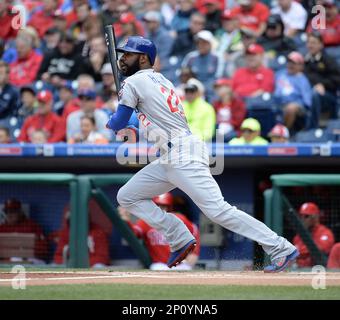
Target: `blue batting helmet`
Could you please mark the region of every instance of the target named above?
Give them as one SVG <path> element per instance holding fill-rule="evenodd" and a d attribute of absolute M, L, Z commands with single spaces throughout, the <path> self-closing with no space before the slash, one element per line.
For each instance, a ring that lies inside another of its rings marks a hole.
<path fill-rule="evenodd" d="M 124 45 L 116 49 L 117 52 L 126 52 L 139 53 L 146 54 L 149 58 L 151 65 L 153 65 L 157 54 L 157 50 L 153 42 L 150 40 L 141 36 L 130 36 Z"/>

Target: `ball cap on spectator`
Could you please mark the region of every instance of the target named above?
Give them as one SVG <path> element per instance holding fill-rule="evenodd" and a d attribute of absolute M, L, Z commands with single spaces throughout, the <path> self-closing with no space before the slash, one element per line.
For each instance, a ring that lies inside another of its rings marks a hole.
<path fill-rule="evenodd" d="M 124 12 L 126 13 L 122 13 L 122 16 L 121 14 L 119 22 L 125 24 L 129 23 L 133 23 L 136 22 L 136 18 L 134 14 L 131 12 Z"/>
<path fill-rule="evenodd" d="M 246 50 L 246 54 L 253 55 L 259 54 L 263 54 L 264 52 L 264 50 L 262 46 L 257 44 L 251 44 Z"/>
<path fill-rule="evenodd" d="M 288 128 L 281 124 L 276 124 L 271 130 L 268 135 L 268 137 L 282 137 L 288 139 L 289 139 L 289 132 Z"/>
<path fill-rule="evenodd" d="M 217 79 L 214 83 L 214 87 L 223 86 L 230 86 L 228 87 L 232 86 L 232 80 L 227 78 L 219 78 L 221 79 Z"/>
<path fill-rule="evenodd" d="M 12 198 L 11 199 L 7 199 L 4 204 L 3 210 L 4 212 L 15 211 L 21 210 L 22 208 L 21 202 L 19 200 Z"/>
<path fill-rule="evenodd" d="M 37 99 L 38 101 L 46 103 L 52 101 L 53 99 L 53 95 L 51 91 L 47 90 L 44 90 L 40 91 L 37 95 Z"/>
<path fill-rule="evenodd" d="M 200 39 L 208 42 L 212 45 L 214 44 L 215 40 L 214 36 L 213 35 L 210 31 L 206 30 L 201 30 L 196 34 L 195 39 L 196 41 Z"/>
<path fill-rule="evenodd" d="M 60 42 L 63 41 L 70 43 L 75 43 L 76 39 L 71 31 L 70 30 L 61 34 Z"/>
<path fill-rule="evenodd" d="M 320 210 L 318 206 L 315 203 L 311 202 L 307 202 L 302 204 L 299 210 L 299 213 L 302 215 L 318 215 L 320 214 Z"/>
<path fill-rule="evenodd" d="M 62 82 L 60 86 L 60 88 L 65 88 L 70 91 L 73 91 L 73 85 L 71 80 L 66 80 L 62 81 Z"/>
<path fill-rule="evenodd" d="M 297 64 L 304 64 L 304 57 L 298 52 L 294 51 L 292 52 L 287 56 L 288 60 L 289 60 Z"/>
<path fill-rule="evenodd" d="M 111 74 L 112 76 L 113 72 L 111 66 L 111 64 L 109 63 L 105 63 L 102 68 L 101 71 L 101 75 L 107 74 Z"/>
<path fill-rule="evenodd" d="M 184 90 L 187 90 L 198 91 L 202 93 L 204 93 L 204 85 L 198 80 L 194 78 L 190 78 L 187 82 L 184 87 Z"/>
<path fill-rule="evenodd" d="M 247 6 L 245 5 L 250 5 L 251 4 L 251 0 L 237 0 L 238 4 L 242 6 L 242 5 Z"/>
<path fill-rule="evenodd" d="M 233 11 L 229 9 L 225 9 L 227 10 L 224 10 L 221 16 L 221 19 L 224 20 L 228 20 L 235 19 L 237 16 L 237 14 L 233 13 Z"/>
<path fill-rule="evenodd" d="M 256 34 L 255 33 L 252 29 L 245 27 L 241 27 L 240 30 L 241 36 L 245 36 L 249 38 L 256 38 Z"/>
<path fill-rule="evenodd" d="M 78 97 L 84 97 L 94 100 L 96 97 L 96 91 L 89 89 L 82 89 L 84 90 L 79 90 L 78 93 Z"/>
<path fill-rule="evenodd" d="M 257 120 L 253 118 L 246 118 L 242 123 L 240 128 L 241 130 L 248 129 L 254 131 L 261 131 L 261 126 L 258 120 Z"/>
<path fill-rule="evenodd" d="M 52 26 L 54 27 L 50 27 L 49 30 L 48 28 L 45 34 L 46 35 L 51 35 L 56 34 L 61 32 L 60 29 L 56 28 L 58 27 Z"/>
<path fill-rule="evenodd" d="M 52 17 L 57 19 L 66 20 L 66 16 L 65 15 L 62 11 L 61 9 L 57 9 L 57 11 L 56 9 L 52 15 Z"/>
<path fill-rule="evenodd" d="M 161 16 L 160 12 L 156 11 L 148 11 L 148 13 L 147 11 L 143 17 L 144 22 L 145 21 L 156 22 L 160 22 L 161 20 Z"/>
<path fill-rule="evenodd" d="M 278 14 L 274 14 L 270 16 L 269 17 L 267 21 L 267 27 L 275 26 L 279 24 L 282 24 L 282 20 L 280 15 Z"/>
<path fill-rule="evenodd" d="M 202 4 L 205 5 L 219 5 L 220 3 L 220 1 L 218 0 L 203 0 Z"/>
<path fill-rule="evenodd" d="M 33 96 L 34 95 L 36 94 L 36 91 L 34 87 L 30 85 L 24 85 L 26 86 L 22 86 L 20 89 L 20 94 L 21 94 L 26 91 L 31 92 Z"/>

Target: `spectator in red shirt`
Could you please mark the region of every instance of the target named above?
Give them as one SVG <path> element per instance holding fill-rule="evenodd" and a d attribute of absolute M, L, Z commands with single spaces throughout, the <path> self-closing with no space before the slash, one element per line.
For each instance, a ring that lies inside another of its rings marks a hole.
<path fill-rule="evenodd" d="M 33 14 L 28 24 L 29 25 L 33 27 L 38 31 L 40 38 L 42 38 L 47 30 L 52 27 L 54 26 L 54 12 L 57 10 L 58 6 L 58 0 L 43 0 L 42 8 L 34 13 Z"/>
<path fill-rule="evenodd" d="M 12 7 L 8 2 L 4 1 L 0 1 L 0 27 L 1 25 L 0 32 L 0 39 L 7 40 L 15 38 L 18 32 L 19 28 L 14 28 L 13 22 L 20 22 L 19 16 L 19 12 L 12 13 Z"/>
<path fill-rule="evenodd" d="M 163 235 L 149 225 L 144 221 L 140 219 L 133 223 L 131 221 L 129 212 L 125 209 L 121 207 L 118 207 L 118 211 L 122 219 L 126 221 L 137 237 L 143 239 L 152 260 L 152 263 L 150 267 L 151 270 L 168 270 L 167 263 L 170 253 L 170 247 Z M 172 213 L 174 200 L 173 196 L 169 192 L 153 198 L 153 201 L 163 210 L 170 214 L 174 214 L 183 221 L 191 233 L 193 234 L 197 241 L 197 245 L 194 251 L 188 255 L 186 259 L 180 264 L 173 269 L 175 270 L 191 270 L 195 265 L 199 256 L 200 246 L 199 231 L 197 226 L 186 218 L 183 214 L 177 213 Z"/>
<path fill-rule="evenodd" d="M 219 99 L 213 103 L 216 112 L 217 124 L 217 134 L 224 137 L 224 140 L 227 142 L 233 137 L 239 134 L 239 130 L 240 126 L 246 115 L 246 108 L 244 102 L 239 98 L 233 94 L 232 89 L 232 80 L 225 78 L 221 78 L 215 81 L 214 86 L 215 92 Z"/>
<path fill-rule="evenodd" d="M 266 22 L 270 14 L 268 7 L 264 4 L 257 0 L 238 0 L 239 6 L 232 9 L 232 14 L 238 15 L 240 22 L 240 27 L 245 27 L 251 29 L 255 32 L 257 36 L 261 36 L 266 28 Z"/>
<path fill-rule="evenodd" d="M 331 230 L 324 225 L 320 224 L 319 218 L 320 216 L 320 209 L 315 203 L 311 202 L 303 203 L 299 210 L 300 217 L 301 217 L 305 226 L 311 234 L 313 240 L 318 248 L 324 253 L 328 255 L 331 249 L 334 244 L 334 236 Z M 307 247 L 303 242 L 300 235 L 296 235 L 293 240 L 293 244 L 296 246 L 300 253 L 300 255 L 297 259 L 297 263 L 299 267 L 309 267 L 313 266 L 313 261 L 309 251 Z"/>
<path fill-rule="evenodd" d="M 101 268 L 106 266 L 110 264 L 109 249 L 109 240 L 108 235 L 103 228 L 97 224 L 93 222 L 90 214 L 89 218 L 90 220 L 87 241 L 89 256 L 89 263 L 92 268 Z M 64 210 L 64 216 L 65 218 L 62 229 L 56 232 L 53 232 L 52 237 L 53 241 L 57 242 L 57 247 L 54 255 L 53 262 L 56 264 L 62 264 L 66 265 L 69 254 L 69 245 L 70 223 L 70 212 L 69 205 L 67 205 Z M 89 208 L 90 212 L 95 208 L 92 204 L 92 199 L 89 203 Z"/>
<path fill-rule="evenodd" d="M 317 2 L 326 8 L 326 28 L 317 28 L 322 37 L 323 43 L 325 47 L 334 46 L 340 46 L 340 15 L 338 9 L 334 0 L 322 0 Z M 307 29 L 307 33 L 313 31 L 312 20 Z"/>
<path fill-rule="evenodd" d="M 242 97 L 255 97 L 264 93 L 265 92 L 272 92 L 274 89 L 274 74 L 272 70 L 263 66 L 263 56 L 264 50 L 262 46 L 255 44 L 251 44 L 246 50 L 246 67 L 242 67 L 237 69 L 233 77 L 233 90 Z"/>
<path fill-rule="evenodd" d="M 52 111 L 53 97 L 51 91 L 44 90 L 37 94 L 38 105 L 36 114 L 29 117 L 25 120 L 18 139 L 19 142 L 24 142 L 29 143 L 32 141 L 31 138 L 32 133 L 37 130 L 44 130 L 47 135 L 47 141 L 50 143 L 60 142 L 64 140 L 65 134 L 65 127 L 64 123 L 59 116 Z"/>
<path fill-rule="evenodd" d="M 2 224 L 0 224 L 0 233 L 31 233 L 35 234 L 35 258 L 41 259 L 45 259 L 47 254 L 48 247 L 47 246 L 47 241 L 44 235 L 41 227 L 31 219 L 26 216 L 23 210 L 21 202 L 16 199 L 13 198 L 5 200 L 3 211 L 5 214 L 5 222 Z"/>
<path fill-rule="evenodd" d="M 36 52 L 33 48 L 33 43 L 32 38 L 21 36 L 16 37 L 16 46 L 18 57 L 14 62 L 10 64 L 9 82 L 16 86 L 21 86 L 28 85 L 35 81 L 40 65 L 42 61 L 42 56 Z"/>

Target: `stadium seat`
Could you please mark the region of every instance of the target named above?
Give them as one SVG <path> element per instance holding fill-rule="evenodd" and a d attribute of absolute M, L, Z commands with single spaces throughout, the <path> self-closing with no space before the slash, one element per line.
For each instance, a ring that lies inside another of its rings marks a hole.
<path fill-rule="evenodd" d="M 16 117 L 13 116 L 2 119 L 0 119 L 0 126 L 8 128 L 10 132 L 10 137 L 12 141 L 15 141 L 18 136 L 19 136 L 20 132 L 21 125 Z"/>
<path fill-rule="evenodd" d="M 325 51 L 327 54 L 335 59 L 339 67 L 340 65 L 340 46 L 333 47 L 333 46 L 331 47 L 327 47 L 326 46 Z"/>
<path fill-rule="evenodd" d="M 267 63 L 267 67 L 273 70 L 275 73 L 281 70 L 285 69 L 287 61 L 286 57 L 282 55 L 277 56 L 279 57 L 272 58 L 268 58 Z"/>
<path fill-rule="evenodd" d="M 271 94 L 265 93 L 262 95 L 257 97 L 247 98 L 246 101 L 247 113 L 247 117 L 251 117 L 256 119 L 260 122 L 261 126 L 261 135 L 266 136 L 275 124 L 282 121 L 282 113 L 277 106 L 273 100 Z"/>
<path fill-rule="evenodd" d="M 334 137 L 334 141 L 340 142 L 340 119 L 335 119 L 337 120 L 329 120 L 327 125 L 326 130 L 328 133 Z"/>
<path fill-rule="evenodd" d="M 308 143 L 320 143 L 332 141 L 335 141 L 334 135 L 330 134 L 328 130 L 324 130 L 319 128 L 317 129 L 311 129 L 306 131 L 302 131 L 296 134 L 295 138 L 295 142 Z"/>

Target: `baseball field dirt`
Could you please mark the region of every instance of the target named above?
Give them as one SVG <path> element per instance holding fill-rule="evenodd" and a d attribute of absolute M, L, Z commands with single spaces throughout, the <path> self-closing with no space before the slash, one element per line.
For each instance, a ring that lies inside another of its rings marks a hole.
<path fill-rule="evenodd" d="M 275 274 L 265 274 L 261 272 L 246 271 L 242 272 L 210 271 L 197 271 L 191 272 L 181 271 L 129 271 L 125 272 L 119 271 L 35 271 L 26 272 L 25 279 L 26 290 L 16 290 L 12 288 L 15 274 L 8 272 L 0 272 L 0 299 L 336 299 L 340 299 L 340 272 L 329 272 L 322 275 L 309 272 L 287 272 Z"/>

